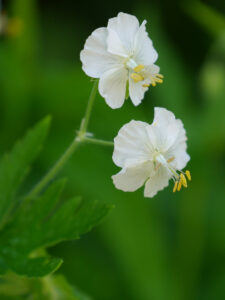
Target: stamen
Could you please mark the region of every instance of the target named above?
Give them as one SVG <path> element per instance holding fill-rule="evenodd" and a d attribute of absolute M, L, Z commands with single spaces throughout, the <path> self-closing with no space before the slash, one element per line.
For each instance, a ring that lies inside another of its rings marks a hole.
<path fill-rule="evenodd" d="M 177 190 L 180 191 L 181 190 L 182 184 L 181 180 L 180 179 L 178 185 Z"/>
<path fill-rule="evenodd" d="M 173 192 L 176 192 L 178 185 L 178 181 L 175 181 L 174 188 L 173 187 Z"/>
<path fill-rule="evenodd" d="M 156 86 L 156 83 L 163 83 L 162 77 L 163 79 L 164 77 L 164 76 L 160 74 L 155 74 L 150 77 L 152 86 Z"/>
<path fill-rule="evenodd" d="M 134 72 L 138 73 L 139 72 L 145 68 L 144 65 L 141 64 L 137 66 L 133 69 L 134 71 Z"/>
<path fill-rule="evenodd" d="M 131 77 L 134 81 L 136 83 L 144 80 L 144 77 L 139 74 L 135 73 L 133 73 L 132 72 Z"/>
<path fill-rule="evenodd" d="M 191 175 L 189 170 L 186 170 L 185 173 L 189 181 L 191 181 Z"/>
<path fill-rule="evenodd" d="M 186 189 L 187 187 L 187 181 L 183 173 L 181 173 L 180 176 L 180 180 L 182 184 Z"/>
<path fill-rule="evenodd" d="M 142 87 L 149 87 L 151 85 L 149 84 L 143 84 Z"/>
<path fill-rule="evenodd" d="M 172 157 L 167 160 L 168 163 L 172 162 L 175 158 L 176 157 Z"/>
<path fill-rule="evenodd" d="M 163 83 L 163 80 L 156 77 L 156 78 L 153 79 L 158 83 Z"/>

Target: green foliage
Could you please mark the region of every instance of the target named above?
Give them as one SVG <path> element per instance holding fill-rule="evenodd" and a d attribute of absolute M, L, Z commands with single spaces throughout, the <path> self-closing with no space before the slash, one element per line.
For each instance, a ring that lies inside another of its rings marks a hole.
<path fill-rule="evenodd" d="M 182 2 L 182 6 L 185 12 L 188 14 L 198 23 L 208 32 L 212 35 L 214 36 L 219 34 L 224 31 L 225 27 L 225 20 L 224 16 L 221 12 L 214 9 L 201 1 L 196 1 L 194 0 L 190 1 Z"/>
<path fill-rule="evenodd" d="M 108 212 L 109 206 L 98 201 L 82 201 L 80 197 L 76 197 L 62 202 L 59 199 L 65 180 L 61 180 L 54 183 L 40 197 L 30 198 L 29 196 L 25 197 L 18 197 L 16 193 L 22 180 L 27 172 L 28 167 L 39 151 L 49 127 L 49 118 L 46 118 L 37 125 L 34 129 L 29 132 L 23 140 L 16 145 L 10 154 L 2 159 L 0 176 L 1 196 L 0 209 L 2 220 L 2 227 L 0 233 L 0 274 L 4 274 L 8 269 L 18 274 L 33 277 L 37 277 L 44 276 L 55 271 L 61 265 L 62 260 L 58 258 L 52 258 L 46 255 L 43 249 L 64 240 L 73 239 L 77 238 L 82 234 L 88 231 L 101 220 L 104 215 Z M 20 204 L 17 200 L 20 199 Z"/>
<path fill-rule="evenodd" d="M 144 1 L 123 1 L 123 11 L 137 15 L 140 21 L 146 18 L 149 34 L 159 55 L 157 62 L 165 79 L 163 84 L 149 90 L 140 106 L 134 108 L 129 99 L 121 109 L 112 111 L 100 96 L 97 97 L 89 130 L 99 137 L 112 140 L 123 124 L 133 119 L 152 122 L 153 106 L 163 106 L 171 110 L 184 122 L 188 137 L 188 151 L 191 156 L 191 160 L 188 166 L 192 173 L 193 180 L 187 190 L 172 195 L 170 188 L 165 189 L 153 199 L 143 199 L 143 190 L 132 193 L 124 193 L 115 189 L 109 177 L 119 171 L 111 162 L 111 150 L 92 145 L 82 147 L 66 166 L 64 172 L 69 178 L 66 188 L 67 197 L 78 194 L 89 199 L 101 199 L 117 203 L 117 207 L 103 225 L 77 242 L 66 242 L 58 244 L 47 251 L 54 257 L 62 257 L 64 261 L 59 271 L 65 275 L 70 284 L 77 286 L 98 300 L 153 300 L 176 299 L 223 300 L 225 295 L 224 256 L 225 242 L 224 159 L 225 147 L 224 130 L 225 126 L 224 77 L 224 39 L 219 36 L 224 25 L 224 14 L 221 20 L 222 4 L 220 0 L 212 1 L 208 7 L 201 1 L 152 1 L 148 3 Z M 53 131 L 48 140 L 48 145 L 35 167 L 35 175 L 40 176 L 47 165 L 52 165 L 69 143 L 73 132 L 77 129 L 84 111 L 91 87 L 90 81 L 81 69 L 79 54 L 85 40 L 92 31 L 100 26 L 105 26 L 108 18 L 115 16 L 122 9 L 115 3 L 102 2 L 102 9 L 94 14 L 88 12 L 87 3 L 79 3 L 83 8 L 77 10 L 77 4 L 71 0 L 66 4 L 57 1 L 54 10 L 49 1 L 42 1 L 38 11 L 31 5 L 36 1 L 17 0 L 10 1 L 12 6 L 18 3 L 14 9 L 14 15 L 22 17 L 25 24 L 22 39 L 0 41 L 0 84 L 1 88 L 0 151 L 15 140 L 24 128 L 30 125 L 30 121 L 50 112 L 54 117 Z M 30 279 L 19 276 L 19 283 L 13 276 L 11 285 L 4 294 L 0 283 L 0 299 L 52 299 L 47 291 L 63 290 L 59 280 L 53 280 L 58 272 L 44 278 Z M 1 269 L 8 267 L 2 257 L 0 263 Z M 33 24 L 37 17 L 41 18 L 40 26 Z M 30 182 L 26 182 L 25 189 L 30 188 Z M 63 299 L 70 299 L 67 294 Z M 39 39 L 37 32 L 41 34 Z"/>
<path fill-rule="evenodd" d="M 33 279 L 23 278 L 12 273 L 8 273 L 0 283 L 0 288 L 1 300 L 12 299 L 20 300 L 18 299 L 47 300 L 90 300 L 92 299 L 85 295 L 79 290 L 75 287 L 70 285 L 66 279 L 63 275 L 50 275 L 43 278 L 38 278 Z"/>
<path fill-rule="evenodd" d="M 29 167 L 32 162 L 37 156 L 47 135 L 50 123 L 50 119 L 51 118 L 47 117 L 37 125 L 33 130 L 28 132 L 28 133 L 23 140 L 18 142 L 10 153 L 4 156 L 0 163 L 0 225 L 2 228 L 14 207 L 18 204 L 18 198 L 16 201 L 15 197 L 19 187 L 28 170 Z"/>

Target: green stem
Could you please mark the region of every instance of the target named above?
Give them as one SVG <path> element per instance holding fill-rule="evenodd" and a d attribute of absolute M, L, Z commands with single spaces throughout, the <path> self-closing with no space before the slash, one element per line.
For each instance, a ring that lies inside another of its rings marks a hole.
<path fill-rule="evenodd" d="M 90 118 L 91 113 L 96 94 L 97 93 L 98 81 L 96 80 L 93 85 L 91 93 L 89 98 L 85 115 L 81 123 L 80 130 L 77 135 L 75 139 L 69 147 L 55 164 L 48 172 L 40 181 L 31 191 L 28 195 L 29 198 L 37 196 L 48 184 L 57 174 L 62 168 L 72 155 L 81 143 L 84 142 L 86 132 Z"/>
<path fill-rule="evenodd" d="M 84 142 L 95 144 L 99 145 L 108 146 L 113 146 L 114 144 L 113 142 L 109 141 L 107 141 L 99 139 L 85 137 L 84 140 Z"/>
<path fill-rule="evenodd" d="M 88 104 L 86 110 L 85 115 L 81 123 L 80 131 L 81 135 L 82 133 L 85 134 L 87 130 L 88 124 L 90 119 L 91 113 L 93 106 L 97 91 L 98 85 L 98 80 L 95 80 L 88 102 Z"/>
<path fill-rule="evenodd" d="M 41 180 L 31 191 L 28 195 L 29 198 L 37 196 L 43 189 L 56 175 L 62 168 L 74 152 L 78 147 L 81 142 L 75 139 L 69 147 L 55 164 Z"/>

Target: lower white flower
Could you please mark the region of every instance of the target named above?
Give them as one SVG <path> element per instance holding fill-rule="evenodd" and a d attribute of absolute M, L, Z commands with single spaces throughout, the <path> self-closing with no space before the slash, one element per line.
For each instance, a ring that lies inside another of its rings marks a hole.
<path fill-rule="evenodd" d="M 143 122 L 133 120 L 122 127 L 114 140 L 114 147 L 113 160 L 116 165 L 122 168 L 120 172 L 112 177 L 114 183 L 117 188 L 124 191 L 134 191 L 145 184 L 144 197 L 152 197 L 169 184 L 171 177 L 175 183 L 173 191 L 180 190 L 182 186 L 187 187 L 187 179 L 191 180 L 190 171 L 182 172 L 182 170 L 186 165 L 190 158 L 186 151 L 186 133 L 181 120 L 175 118 L 173 113 L 164 108 L 155 107 L 154 123 L 150 124 Z"/>
<path fill-rule="evenodd" d="M 89 36 L 82 51 L 80 56 L 82 63 L 84 72 L 89 76 L 96 78 L 100 78 L 99 85 L 99 92 L 105 99 L 108 105 L 112 108 L 118 108 L 122 106 L 128 95 L 129 95 L 134 105 L 140 104 L 143 98 L 145 93 L 150 85 L 154 86 L 158 83 L 162 83 L 163 76 L 159 73 L 160 68 L 155 63 L 158 57 L 158 55 L 152 44 L 145 27 L 146 20 L 140 25 L 138 19 L 134 16 L 124 13 L 119 13 L 117 17 L 109 19 L 107 27 L 98 28 Z"/>

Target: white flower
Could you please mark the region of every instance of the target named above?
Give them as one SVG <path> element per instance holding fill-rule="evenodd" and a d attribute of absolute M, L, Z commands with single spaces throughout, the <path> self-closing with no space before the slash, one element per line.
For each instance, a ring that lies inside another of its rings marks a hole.
<path fill-rule="evenodd" d="M 96 78 L 100 78 L 99 85 L 99 92 L 105 99 L 108 105 L 112 108 L 118 108 L 122 106 L 127 96 L 126 92 L 127 90 L 134 105 L 140 104 L 145 92 L 150 85 L 155 85 L 162 82 L 163 76 L 159 74 L 160 68 L 154 64 L 158 57 L 156 50 L 153 47 L 151 39 L 149 38 L 145 28 L 146 20 L 140 25 L 136 17 L 125 13 L 119 13 L 117 17 L 109 19 L 107 27 L 98 28 L 89 36 L 82 51 L 80 56 L 83 66 L 84 72 L 89 76 Z"/>
<path fill-rule="evenodd" d="M 185 173 L 181 171 L 186 165 L 190 158 L 186 151 L 186 133 L 181 120 L 175 118 L 174 114 L 166 109 L 157 107 L 155 110 L 155 116 L 152 124 L 133 120 L 122 127 L 114 141 L 114 147 L 113 160 L 116 165 L 122 168 L 120 172 L 112 177 L 114 183 L 117 188 L 124 191 L 134 191 L 145 184 L 145 188 L 144 193 L 145 197 L 153 197 L 159 191 L 168 185 L 169 181 L 172 177 L 175 183 L 173 191 L 180 190 L 182 186 L 188 187 L 186 177 L 191 180 L 190 172 L 186 171 Z"/>

